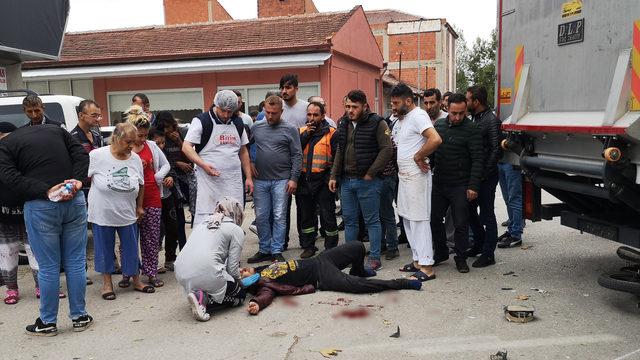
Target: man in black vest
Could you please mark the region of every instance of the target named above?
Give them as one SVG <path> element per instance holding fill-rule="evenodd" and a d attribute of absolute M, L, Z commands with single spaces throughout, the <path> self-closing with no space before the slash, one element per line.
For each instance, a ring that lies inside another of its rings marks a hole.
<path fill-rule="evenodd" d="M 346 114 L 339 120 L 338 129 L 336 133 L 338 144 L 328 188 L 334 193 L 340 183 L 341 190 L 340 194 L 345 225 L 345 241 L 356 241 L 358 236 L 358 215 L 362 212 L 368 232 L 370 243 L 369 267 L 376 271 L 381 268 L 380 256 L 381 244 L 381 227 L 379 215 L 380 194 L 382 186 L 380 175 L 393 153 L 393 148 L 390 136 L 390 131 L 383 118 L 369 110 L 365 93 L 360 90 L 353 90 L 348 93 L 345 104 Z"/>

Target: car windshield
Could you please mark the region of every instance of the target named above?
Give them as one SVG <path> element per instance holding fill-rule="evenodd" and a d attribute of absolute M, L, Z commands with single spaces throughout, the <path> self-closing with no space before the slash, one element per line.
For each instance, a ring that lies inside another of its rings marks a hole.
<path fill-rule="evenodd" d="M 0 122 L 9 122 L 19 127 L 29 123 L 29 120 L 23 111 L 21 104 L 14 104 L 12 105 L 0 105 Z M 53 120 L 65 123 L 65 120 L 62 107 L 59 103 L 44 103 L 46 116 Z"/>

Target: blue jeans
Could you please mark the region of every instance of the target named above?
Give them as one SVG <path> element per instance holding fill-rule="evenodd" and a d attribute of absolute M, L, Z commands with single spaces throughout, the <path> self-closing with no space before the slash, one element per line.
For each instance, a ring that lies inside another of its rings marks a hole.
<path fill-rule="evenodd" d="M 495 213 L 495 194 L 498 181 L 498 174 L 496 173 L 481 182 L 478 197 L 470 203 L 469 225 L 473 233 L 474 241 L 474 248 L 486 256 L 493 257 L 497 243 L 497 223 Z"/>
<path fill-rule="evenodd" d="M 382 176 L 382 187 L 380 197 L 380 210 L 379 210 L 382 229 L 387 250 L 398 250 L 398 243 L 397 226 L 393 202 L 396 196 L 398 179 L 394 176 Z"/>
<path fill-rule="evenodd" d="M 256 179 L 254 182 L 254 192 L 253 196 L 254 200 L 256 216 L 256 224 L 258 232 L 259 244 L 259 251 L 264 254 L 279 254 L 283 252 L 287 216 L 288 202 L 289 196 L 286 191 L 286 186 L 289 179 L 279 180 L 260 180 Z"/>
<path fill-rule="evenodd" d="M 367 228 L 370 244 L 370 253 L 369 257 L 376 260 L 380 260 L 381 242 L 382 233 L 379 213 L 380 203 L 380 195 L 383 182 L 379 177 L 369 181 L 358 178 L 353 178 L 343 177 L 341 183 L 341 192 L 340 192 L 343 215 L 343 219 L 345 224 L 345 241 L 356 241 L 358 237 L 359 226 L 358 221 L 360 211 L 361 211 Z"/>
<path fill-rule="evenodd" d="M 133 224 L 119 227 L 103 226 L 92 224 L 92 229 L 94 244 L 94 261 L 95 271 L 104 274 L 110 274 L 114 272 L 115 268 L 115 253 L 114 252 L 116 231 L 120 240 L 120 254 L 122 274 L 128 277 L 134 276 L 139 274 L 140 262 L 138 254 L 138 229 L 137 222 Z"/>
<path fill-rule="evenodd" d="M 87 214 L 84 194 L 80 190 L 71 201 L 55 202 L 47 200 L 34 200 L 26 202 L 24 206 L 24 216 L 30 244 L 39 265 L 38 279 L 41 293 L 40 304 L 40 318 L 45 323 L 57 323 L 59 300 L 58 293 L 60 285 L 60 267 L 64 266 L 68 292 L 70 319 L 76 319 L 87 314 L 85 307 L 86 268 L 87 224 Z"/>
<path fill-rule="evenodd" d="M 520 239 L 522 235 L 524 226 L 523 212 L 522 178 L 521 170 L 517 169 L 514 169 L 513 165 L 508 163 L 498 163 L 499 173 L 499 181 L 504 201 L 507 207 L 508 216 L 509 220 L 508 231 L 512 237 Z"/>

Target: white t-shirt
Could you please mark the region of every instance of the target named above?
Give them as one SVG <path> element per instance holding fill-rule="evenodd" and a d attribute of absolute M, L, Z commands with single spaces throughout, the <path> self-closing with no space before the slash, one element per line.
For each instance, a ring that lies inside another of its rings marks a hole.
<path fill-rule="evenodd" d="M 130 225 L 137 221 L 136 208 L 136 199 L 138 195 L 140 185 L 144 185 L 144 177 L 142 161 L 136 153 L 132 152 L 128 160 L 119 160 L 112 155 L 110 145 L 94 150 L 89 153 L 90 160 L 88 172 L 88 176 L 92 178 L 91 186 L 88 196 L 88 221 L 97 225 L 117 227 Z"/>
<path fill-rule="evenodd" d="M 427 128 L 433 128 L 432 123 L 427 113 L 418 107 L 416 107 L 402 118 L 395 122 L 392 132 L 392 138 L 397 147 L 397 156 L 398 160 L 413 158 L 416 152 L 425 144 L 427 140 L 422 134 Z"/>
<path fill-rule="evenodd" d="M 282 120 L 286 121 L 294 126 L 299 129 L 300 128 L 306 126 L 307 118 L 307 110 L 308 102 L 298 99 L 297 100 L 296 104 L 290 107 L 284 101 Z"/>
<path fill-rule="evenodd" d="M 253 120 L 251 116 L 245 113 L 240 112 L 242 113 L 239 114 L 244 124 L 250 128 L 253 124 Z"/>

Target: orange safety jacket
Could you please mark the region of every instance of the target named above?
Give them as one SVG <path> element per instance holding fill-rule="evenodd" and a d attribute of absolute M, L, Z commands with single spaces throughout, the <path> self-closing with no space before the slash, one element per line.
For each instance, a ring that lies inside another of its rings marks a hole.
<path fill-rule="evenodd" d="M 303 150 L 302 172 L 320 173 L 331 169 L 333 157 L 331 145 L 331 140 L 336 129 L 328 126 L 328 132 L 326 129 L 324 135 L 320 138 L 312 137 Z M 307 127 L 305 126 L 300 129 L 300 133 L 303 134 Z"/>

